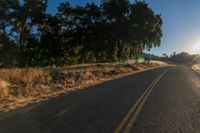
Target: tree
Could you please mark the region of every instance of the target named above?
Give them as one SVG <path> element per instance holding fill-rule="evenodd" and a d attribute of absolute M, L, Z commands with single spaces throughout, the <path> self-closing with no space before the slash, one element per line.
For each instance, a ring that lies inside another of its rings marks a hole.
<path fill-rule="evenodd" d="M 106 1 L 102 4 L 104 15 L 105 16 L 110 28 L 109 35 L 109 39 L 113 39 L 110 41 L 112 42 L 117 46 L 119 50 L 118 54 L 118 58 L 124 60 L 123 56 L 124 54 L 123 49 L 128 45 L 132 51 L 132 56 L 139 54 L 142 54 L 143 49 L 151 49 L 151 48 L 156 46 L 160 46 L 162 34 L 162 20 L 160 16 L 161 15 L 155 15 L 153 11 L 149 8 L 147 3 L 143 2 L 138 2 L 131 4 L 126 0 L 109 0 L 111 1 Z"/>
<path fill-rule="evenodd" d="M 10 37 L 11 36 L 11 32 L 10 28 L 12 27 L 14 23 L 13 20 L 13 16 L 15 9 L 16 0 L 1 0 L 0 3 L 0 61 L 1 67 L 6 67 L 17 66 L 19 58 L 18 59 L 19 54 L 18 56 L 19 51 L 18 47 Z"/>
<path fill-rule="evenodd" d="M 163 53 L 162 56 L 164 59 L 168 59 L 170 57 L 165 53 Z"/>
<path fill-rule="evenodd" d="M 128 59 L 136 57 L 143 54 L 143 50 L 152 48 L 160 45 L 162 34 L 162 20 L 160 16 L 156 14 L 149 8 L 147 3 L 138 1 L 131 3 L 127 0 L 108 0 L 110 1 L 103 0 L 99 7 L 93 3 L 89 3 L 85 6 L 71 6 L 68 2 L 62 3 L 58 6 L 58 11 L 55 15 L 47 14 L 46 12 L 47 4 L 47 0 L 8 0 L 6 1 L 0 1 L 0 24 L 0 36 L 4 36 L 5 40 L 4 43 L 15 44 L 20 50 L 20 62 L 21 66 L 41 66 L 54 65 L 61 66 L 80 63 L 103 62 L 124 61 Z"/>
<path fill-rule="evenodd" d="M 193 64 L 198 62 L 199 58 L 199 57 L 195 55 L 191 55 L 186 52 L 180 52 L 182 53 L 172 55 L 170 58 L 170 62 L 171 61 L 178 64 L 189 64 L 187 65 Z"/>
<path fill-rule="evenodd" d="M 38 29 L 44 22 L 45 13 L 47 6 L 47 0 L 25 0 L 21 1 L 17 1 L 15 4 L 15 12 L 14 16 L 15 24 L 12 31 L 16 33 L 14 34 L 19 45 L 21 54 L 21 64 L 22 66 L 26 64 L 26 62 L 30 62 L 25 60 L 31 60 L 26 58 L 27 57 L 25 53 L 27 52 L 26 50 L 30 51 L 30 46 L 27 46 L 29 38 L 30 38 L 32 33 Z"/>
<path fill-rule="evenodd" d="M 160 46 L 162 34 L 162 28 L 161 30 L 162 24 L 162 20 L 160 16 L 161 15 L 155 15 L 153 11 L 149 8 L 147 3 L 143 2 L 137 2 L 136 4 L 132 4 L 131 7 L 131 11 L 129 25 L 130 32 L 129 30 L 131 40 L 130 40 L 133 45 L 137 45 L 136 46 L 134 46 L 140 50 L 146 49 L 145 48 L 149 50 L 150 49 L 153 47 Z"/>
<path fill-rule="evenodd" d="M 102 5 L 98 6 L 93 3 L 88 4 L 84 7 L 77 6 L 73 8 L 68 2 L 64 3 L 61 3 L 58 9 L 58 13 L 54 16 L 49 17 L 47 20 L 47 30 L 42 33 L 41 39 L 42 49 L 46 49 L 46 54 L 42 55 L 47 55 L 48 59 L 52 59 L 50 64 L 70 64 L 88 62 L 100 62 L 115 61 L 119 60 L 123 61 L 143 53 L 143 49 L 150 49 L 153 47 L 160 45 L 160 39 L 162 36 L 162 29 L 161 31 L 162 21 L 160 15 L 156 15 L 148 6 L 145 2 L 137 2 L 132 4 L 127 0 L 112 0 L 108 1 L 102 1 Z"/>

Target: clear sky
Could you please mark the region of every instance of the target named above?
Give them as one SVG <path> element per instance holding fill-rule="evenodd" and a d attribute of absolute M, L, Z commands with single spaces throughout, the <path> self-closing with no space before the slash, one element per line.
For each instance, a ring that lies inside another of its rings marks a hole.
<path fill-rule="evenodd" d="M 157 48 L 153 48 L 149 53 L 160 55 L 163 53 L 171 54 L 173 52 L 179 52 L 184 51 L 192 53 L 199 53 L 200 55 L 200 0 L 146 0 L 146 1 L 155 13 L 161 14 L 164 22 L 163 27 L 163 36 L 161 46 Z M 93 2 L 99 5 L 100 1 L 101 0 L 49 0 L 48 7 L 48 12 L 53 14 L 56 13 L 59 3 L 69 1 L 73 6 L 78 5 L 84 5 L 89 2 L 89 3 Z M 130 0 L 133 1 L 135 0 Z"/>

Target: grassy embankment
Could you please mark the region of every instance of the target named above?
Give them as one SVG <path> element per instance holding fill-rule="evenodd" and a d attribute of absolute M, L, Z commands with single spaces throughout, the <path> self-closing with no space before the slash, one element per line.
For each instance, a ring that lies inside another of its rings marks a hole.
<path fill-rule="evenodd" d="M 4 112 L 8 111 L 24 106 L 28 104 L 37 102 L 48 99 L 48 98 L 57 96 L 61 94 L 66 93 L 80 89 L 99 83 L 131 74 L 140 71 L 155 67 L 168 65 L 166 63 L 157 61 L 152 61 L 147 64 L 136 64 L 138 65 L 123 64 L 119 65 L 115 64 L 100 64 L 80 65 L 72 66 L 64 68 L 41 68 L 11 69 L 1 69 L 0 72 L 0 112 Z"/>
<path fill-rule="evenodd" d="M 191 68 L 196 71 L 200 73 L 200 64 L 194 64 L 196 65 L 192 65 Z"/>

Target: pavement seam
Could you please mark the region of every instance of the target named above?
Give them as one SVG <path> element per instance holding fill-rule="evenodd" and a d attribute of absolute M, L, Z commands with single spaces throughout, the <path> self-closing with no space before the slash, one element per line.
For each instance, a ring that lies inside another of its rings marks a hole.
<path fill-rule="evenodd" d="M 114 131 L 114 133 L 121 133 L 121 132 L 125 133 L 129 133 L 136 120 L 138 115 L 139 115 L 140 111 L 148 98 L 154 88 L 160 80 L 169 69 L 166 70 L 152 82 L 151 83 L 147 88 L 144 93 L 143 93 L 132 107 L 124 118 Z"/>

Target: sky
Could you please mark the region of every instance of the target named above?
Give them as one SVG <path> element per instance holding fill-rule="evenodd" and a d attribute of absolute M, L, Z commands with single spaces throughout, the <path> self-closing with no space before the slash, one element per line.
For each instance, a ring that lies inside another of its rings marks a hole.
<path fill-rule="evenodd" d="M 145 0 L 149 5 L 150 8 L 157 14 L 161 14 L 161 16 L 163 20 L 163 35 L 161 45 L 162 46 L 154 48 L 149 51 L 145 52 L 150 53 L 157 55 L 163 55 L 161 54 L 166 53 L 169 55 L 175 52 L 179 53 L 184 51 L 193 54 L 200 54 L 200 0 Z M 57 6 L 62 2 L 68 2 L 72 5 L 74 6 L 78 5 L 83 6 L 87 3 L 89 3 L 93 2 L 97 4 L 100 4 L 100 0 L 49 0 L 48 5 L 48 13 L 55 14 L 57 11 Z M 133 2 L 135 0 L 129 0 Z"/>

